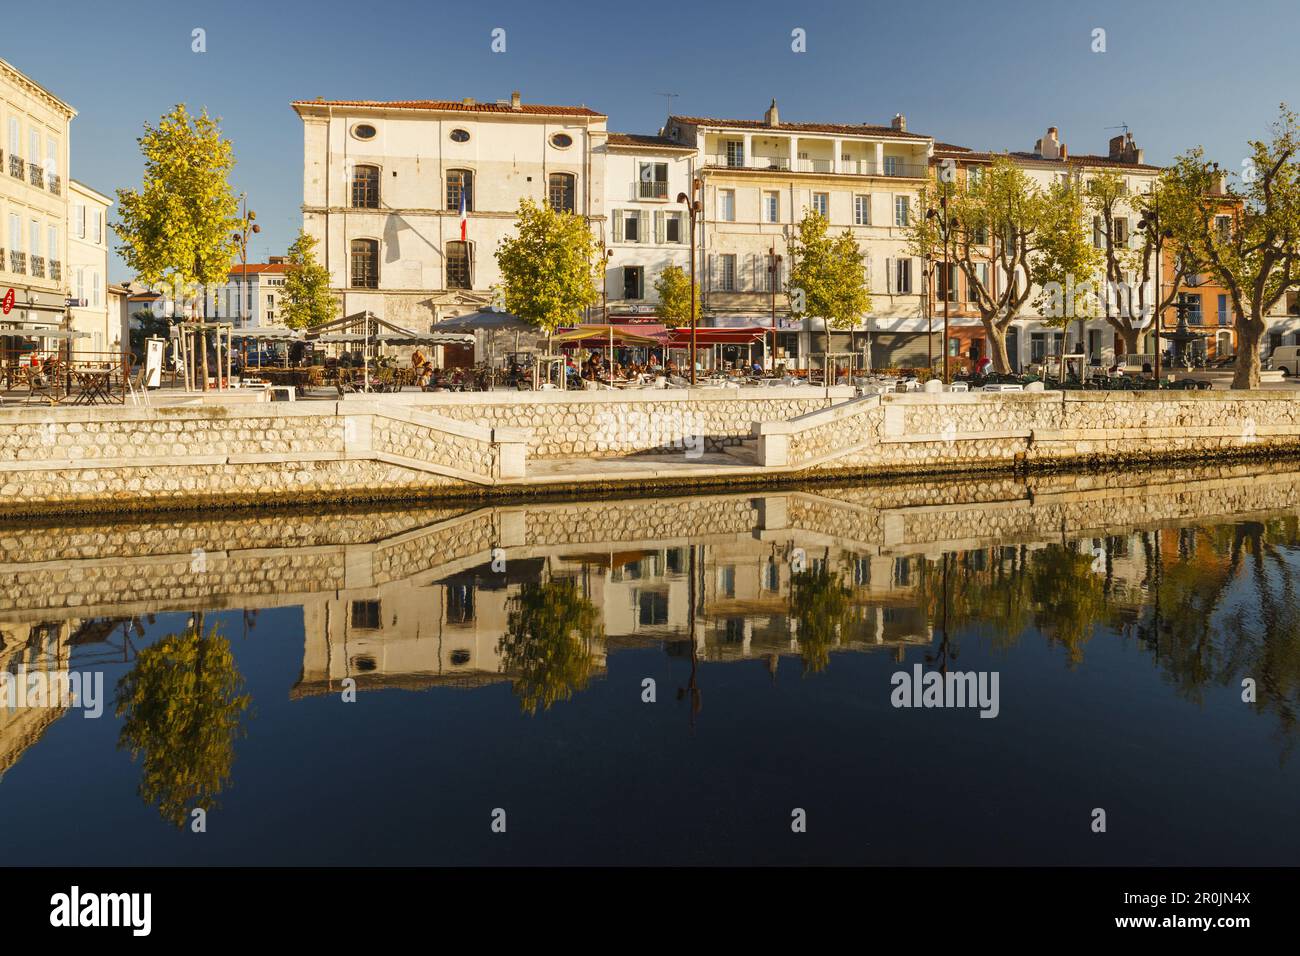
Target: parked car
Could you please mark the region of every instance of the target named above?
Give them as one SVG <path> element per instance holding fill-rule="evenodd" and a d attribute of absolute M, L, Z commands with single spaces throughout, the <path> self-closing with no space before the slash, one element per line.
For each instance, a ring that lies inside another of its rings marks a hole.
<path fill-rule="evenodd" d="M 1269 368 L 1281 370 L 1286 377 L 1300 374 L 1300 346 L 1280 346 L 1273 349 L 1269 359 Z"/>

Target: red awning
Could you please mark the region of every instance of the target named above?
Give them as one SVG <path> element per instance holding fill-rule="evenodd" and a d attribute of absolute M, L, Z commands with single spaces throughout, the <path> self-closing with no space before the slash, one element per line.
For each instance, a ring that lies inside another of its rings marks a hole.
<path fill-rule="evenodd" d="M 760 342 L 770 334 L 770 330 L 759 327 L 737 328 L 696 328 L 696 345 L 748 345 Z M 689 347 L 692 338 L 690 327 L 670 329 L 669 342 L 670 347 Z"/>

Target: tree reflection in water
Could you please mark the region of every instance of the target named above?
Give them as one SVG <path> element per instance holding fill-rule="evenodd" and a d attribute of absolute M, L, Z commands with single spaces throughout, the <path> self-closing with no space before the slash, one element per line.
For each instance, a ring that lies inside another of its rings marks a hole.
<path fill-rule="evenodd" d="M 578 589 L 577 582 L 569 578 L 554 578 L 542 583 L 526 583 L 513 599 L 507 617 L 507 626 L 498 648 L 505 670 L 515 675 L 512 686 L 523 712 L 534 716 L 539 708 L 546 710 L 558 701 L 567 700 L 587 686 L 595 668 L 593 645 L 604 634 L 599 611 Z"/>
<path fill-rule="evenodd" d="M 808 569 L 791 574 L 789 607 L 791 617 L 796 623 L 800 652 L 805 674 L 820 672 L 828 666 L 831 647 L 837 643 L 851 619 L 851 592 L 841 572 L 831 570 L 826 560 Z"/>
<path fill-rule="evenodd" d="M 138 793 L 150 805 L 156 804 L 161 817 L 180 828 L 193 808 L 213 809 L 231 774 L 235 739 L 241 732 L 240 720 L 251 699 L 241 692 L 245 683 L 236 665 L 229 643 L 214 626 L 205 635 L 202 614 L 196 614 L 186 632 L 168 635 L 138 652 L 134 667 L 119 680 L 116 689 L 116 713 L 123 721 L 117 744 L 143 763 Z"/>

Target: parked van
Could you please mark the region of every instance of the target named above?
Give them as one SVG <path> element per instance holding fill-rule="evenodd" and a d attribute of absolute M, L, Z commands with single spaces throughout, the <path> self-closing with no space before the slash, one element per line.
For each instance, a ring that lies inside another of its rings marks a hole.
<path fill-rule="evenodd" d="M 1286 377 L 1300 375 L 1300 346 L 1279 346 L 1272 350 L 1269 361 L 1269 367 L 1276 370 L 1281 370 Z"/>

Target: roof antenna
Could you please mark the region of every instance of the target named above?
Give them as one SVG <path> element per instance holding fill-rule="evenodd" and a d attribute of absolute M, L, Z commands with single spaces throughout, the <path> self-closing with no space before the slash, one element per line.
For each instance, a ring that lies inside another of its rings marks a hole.
<path fill-rule="evenodd" d="M 654 95 L 659 95 L 665 97 L 666 101 L 666 115 L 671 115 L 672 111 L 671 104 L 671 99 L 679 97 L 679 94 L 665 92 L 661 92 Z"/>
<path fill-rule="evenodd" d="M 1126 137 L 1129 131 L 1129 127 L 1127 123 L 1122 123 L 1115 126 L 1110 126 L 1103 128 L 1109 130 L 1118 129 L 1122 129 Z"/>

